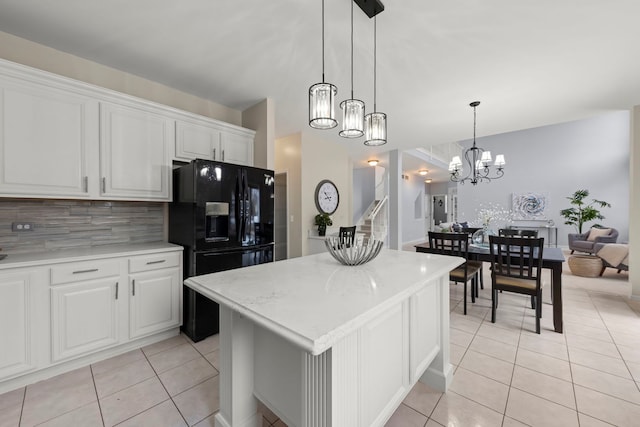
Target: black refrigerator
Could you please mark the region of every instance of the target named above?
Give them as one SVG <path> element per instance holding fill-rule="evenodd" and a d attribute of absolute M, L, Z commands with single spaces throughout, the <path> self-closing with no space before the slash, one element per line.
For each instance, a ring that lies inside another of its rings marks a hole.
<path fill-rule="evenodd" d="M 169 209 L 169 241 L 184 246 L 184 278 L 264 263 L 273 261 L 274 247 L 274 171 L 206 160 L 198 159 L 173 170 L 173 200 Z M 186 286 L 183 291 L 183 332 L 195 342 L 219 332 L 219 305 Z"/>

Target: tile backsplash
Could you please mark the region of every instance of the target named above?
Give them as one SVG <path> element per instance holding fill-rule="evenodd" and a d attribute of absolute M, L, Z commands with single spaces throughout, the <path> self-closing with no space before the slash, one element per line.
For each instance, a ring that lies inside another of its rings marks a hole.
<path fill-rule="evenodd" d="M 159 202 L 92 201 L 76 200 L 24 199 L 12 199 L 0 198 L 0 247 L 3 253 L 27 253 L 53 251 L 68 248 L 78 248 L 112 244 L 153 242 L 164 241 L 164 204 Z M 27 222 L 35 224 L 32 231 L 12 231 L 13 222 Z"/>

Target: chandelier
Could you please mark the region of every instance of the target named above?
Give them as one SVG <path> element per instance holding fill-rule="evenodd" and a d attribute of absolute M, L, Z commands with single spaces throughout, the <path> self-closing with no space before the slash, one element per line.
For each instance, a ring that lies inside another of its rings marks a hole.
<path fill-rule="evenodd" d="M 476 145 L 476 108 L 481 102 L 475 101 L 469 104 L 473 107 L 474 115 L 474 123 L 473 144 L 471 148 L 464 150 L 463 156 L 464 156 L 468 170 L 467 174 L 463 176 L 463 165 L 460 156 L 454 156 L 449 165 L 449 171 L 451 175 L 451 181 L 458 182 L 463 184 L 468 181 L 475 185 L 479 182 L 489 181 L 500 178 L 504 175 L 505 156 L 501 154 L 497 155 L 493 165 L 495 168 L 495 175 L 491 175 L 492 172 L 491 167 L 492 157 L 490 151 L 486 151 Z"/>

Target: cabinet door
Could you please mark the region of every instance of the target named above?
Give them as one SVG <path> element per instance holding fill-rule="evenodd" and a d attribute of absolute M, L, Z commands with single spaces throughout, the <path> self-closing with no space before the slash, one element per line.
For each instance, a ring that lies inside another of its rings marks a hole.
<path fill-rule="evenodd" d="M 136 108 L 106 103 L 101 103 L 100 108 L 101 113 L 100 134 L 101 196 L 108 198 L 122 198 L 140 200 L 170 200 L 170 177 L 171 165 L 169 155 L 169 148 L 174 146 L 174 121 L 162 115 Z"/>
<path fill-rule="evenodd" d="M 35 368 L 33 349 L 33 341 L 34 335 L 31 297 L 33 289 L 32 278 L 28 272 L 21 273 L 4 273 L 0 275 L 0 326 L 0 341 L 1 345 L 0 356 L 0 379 L 5 378 L 28 371 Z"/>
<path fill-rule="evenodd" d="M 181 278 L 180 268 L 159 270 L 131 275 L 129 300 L 130 337 L 131 339 L 179 326 L 181 318 L 180 314 Z"/>
<path fill-rule="evenodd" d="M 201 159 L 216 160 L 217 155 L 219 159 L 221 155 L 220 148 L 220 131 L 210 126 L 182 121 L 176 121 L 176 158 L 186 160 Z"/>
<path fill-rule="evenodd" d="M 243 135 L 223 132 L 221 135 L 221 144 L 222 156 L 221 160 L 225 162 L 248 166 L 253 166 L 253 156 L 254 140 L 252 136 Z"/>
<path fill-rule="evenodd" d="M 38 85 L 34 83 L 19 83 L 9 79 L 0 79 L 0 180 L 0 194 L 8 196 L 18 196 L 63 197 L 80 198 L 89 197 L 90 158 L 95 158 L 98 138 L 98 102 L 70 92 Z M 93 182 L 94 190 L 97 183 L 94 178 Z"/>
<path fill-rule="evenodd" d="M 117 279 L 112 278 L 86 282 L 79 282 L 69 285 L 59 285 L 51 288 L 52 344 L 52 360 L 57 361 L 108 347 L 118 342 L 118 304 L 123 295 L 119 295 L 120 291 Z"/>

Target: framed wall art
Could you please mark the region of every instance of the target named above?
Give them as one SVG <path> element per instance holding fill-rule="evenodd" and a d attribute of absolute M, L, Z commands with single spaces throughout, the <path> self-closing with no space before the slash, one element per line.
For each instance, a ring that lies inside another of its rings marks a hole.
<path fill-rule="evenodd" d="M 548 193 L 532 192 L 527 192 L 523 193 L 513 193 L 512 198 L 512 202 L 513 220 L 545 220 L 547 219 L 545 211 L 548 207 L 549 197 Z"/>

